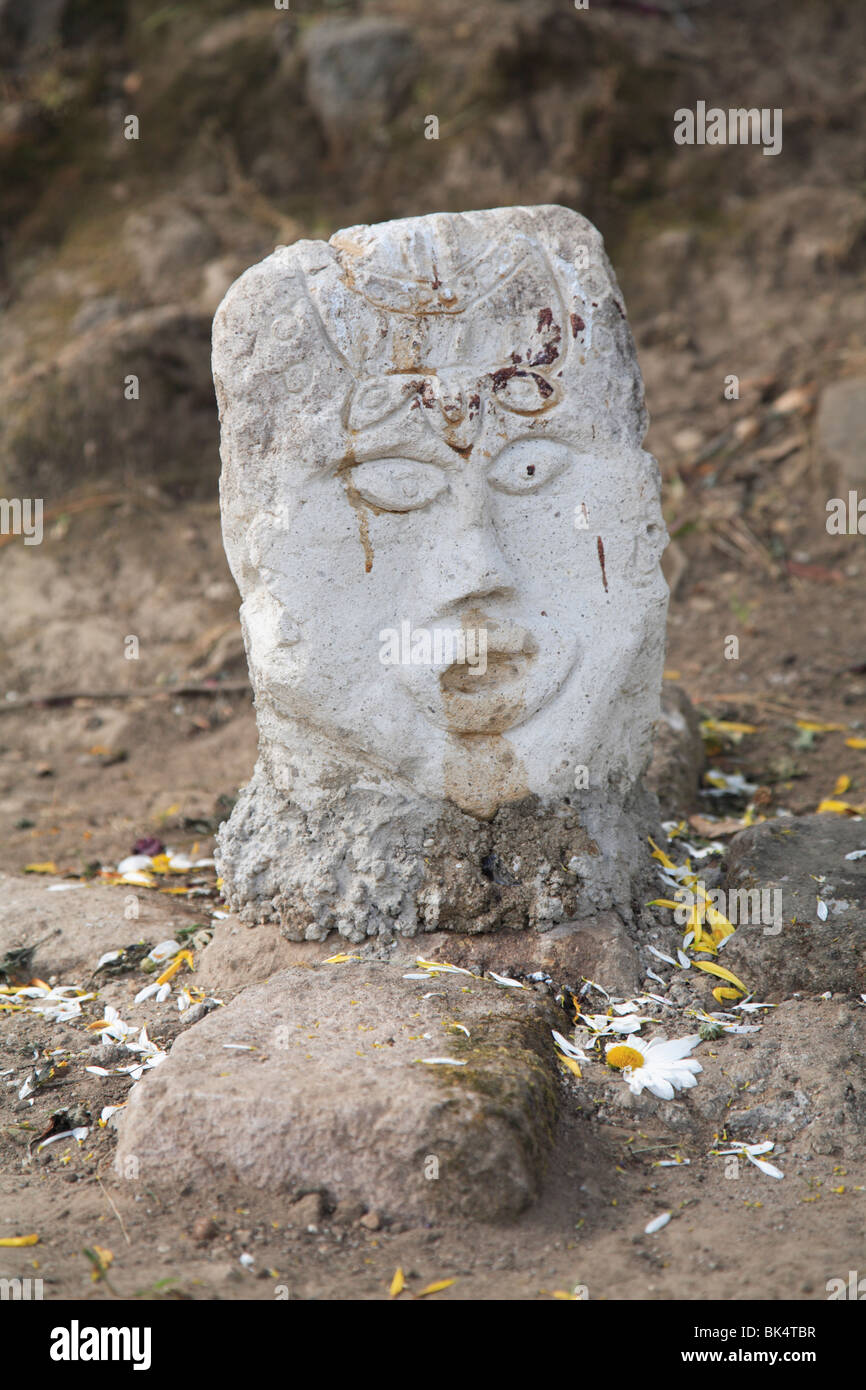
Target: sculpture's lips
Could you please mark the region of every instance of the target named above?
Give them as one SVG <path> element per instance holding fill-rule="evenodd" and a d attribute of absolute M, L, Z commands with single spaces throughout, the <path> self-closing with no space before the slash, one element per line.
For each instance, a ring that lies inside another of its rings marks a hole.
<path fill-rule="evenodd" d="M 454 662 L 440 676 L 440 687 L 444 693 L 466 696 L 488 696 L 523 679 L 526 675 L 532 658 L 528 652 L 487 651 L 486 663 L 480 662 L 473 666 L 468 663 Z"/>
<path fill-rule="evenodd" d="M 537 643 L 525 627 L 511 620 L 491 619 L 480 612 L 464 618 L 464 623 L 475 628 L 475 641 L 471 646 L 467 643 L 466 659 L 452 661 L 440 675 L 440 688 L 444 694 L 474 697 L 488 696 L 512 688 L 526 677 L 531 663 L 538 649 Z"/>

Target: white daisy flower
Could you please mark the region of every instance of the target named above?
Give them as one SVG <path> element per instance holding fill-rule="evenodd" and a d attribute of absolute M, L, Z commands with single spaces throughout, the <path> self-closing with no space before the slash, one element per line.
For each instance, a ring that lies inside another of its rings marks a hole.
<path fill-rule="evenodd" d="M 608 1065 L 623 1072 L 623 1076 L 633 1094 L 638 1095 L 646 1088 L 661 1099 L 673 1099 L 676 1091 L 696 1086 L 696 1074 L 703 1070 L 699 1062 L 688 1055 L 700 1041 L 699 1035 L 690 1035 L 684 1038 L 669 1040 L 658 1038 L 648 1041 L 635 1037 L 630 1037 L 628 1044 L 607 1044 L 605 1059 Z"/>

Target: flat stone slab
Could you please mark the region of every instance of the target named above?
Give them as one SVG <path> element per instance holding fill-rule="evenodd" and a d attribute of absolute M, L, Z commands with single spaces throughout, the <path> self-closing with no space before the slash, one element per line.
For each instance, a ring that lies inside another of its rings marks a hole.
<path fill-rule="evenodd" d="M 177 1039 L 167 1060 L 133 1087 L 126 1110 L 117 1118 L 119 1170 L 136 1172 L 143 1186 L 230 1183 L 278 1192 L 321 1191 L 329 1202 L 357 1202 L 387 1215 L 425 1219 L 448 1214 L 490 1220 L 515 1216 L 536 1197 L 555 1128 L 559 1082 L 551 1032 L 563 1019 L 546 996 L 461 974 L 407 980 L 408 968 L 351 960 L 342 964 L 292 967 L 248 989 Z"/>
<path fill-rule="evenodd" d="M 773 921 L 740 925 L 723 952 L 721 960 L 763 998 L 780 999 L 797 992 L 861 992 L 866 990 L 866 855 L 853 860 L 845 856 L 866 849 L 866 820 L 849 819 L 835 813 L 796 818 L 781 818 L 752 827 L 736 835 L 728 848 L 724 886 L 729 895 L 735 889 L 782 895 L 779 900 L 770 896 L 766 904 L 781 903 L 779 931 Z"/>
<path fill-rule="evenodd" d="M 174 936 L 177 928 L 190 922 L 164 894 L 122 886 L 109 886 L 95 882 L 86 883 L 40 874 L 20 876 L 0 874 L 0 957 L 12 949 L 42 941 L 34 955 L 31 973 L 47 981 L 55 974 L 62 983 L 75 983 L 93 970 L 102 953 L 141 941 L 156 943 Z M 138 916 L 130 919 L 124 915 L 131 901 L 137 900 Z"/>

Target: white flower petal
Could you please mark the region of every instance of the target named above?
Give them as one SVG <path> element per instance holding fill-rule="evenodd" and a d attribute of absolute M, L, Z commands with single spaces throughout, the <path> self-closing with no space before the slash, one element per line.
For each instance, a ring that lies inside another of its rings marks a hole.
<path fill-rule="evenodd" d="M 770 1163 L 762 1159 L 756 1158 L 750 1153 L 747 1152 L 747 1156 L 752 1163 L 768 1176 L 778 1179 L 784 1178 L 784 1174 L 780 1170 Z"/>
<path fill-rule="evenodd" d="M 171 959 L 183 948 L 181 944 L 172 939 L 163 941 L 151 950 L 147 958 L 152 961 L 158 963 Z"/>
<path fill-rule="evenodd" d="M 676 965 L 676 961 L 671 956 L 667 955 L 651 945 L 649 945 L 648 950 L 659 959 L 672 965 Z"/>
<path fill-rule="evenodd" d="M 503 976 L 494 971 L 490 970 L 488 973 L 491 978 L 501 985 L 512 988 L 524 989 L 527 987 L 520 982 L 509 977 Z"/>
<path fill-rule="evenodd" d="M 96 965 L 95 970 L 99 969 L 104 965 L 120 959 L 123 953 L 121 950 L 113 950 L 102 955 Z"/>
<path fill-rule="evenodd" d="M 675 1091 L 671 1081 L 661 1074 L 649 1074 L 643 1084 L 648 1089 L 659 1098 L 669 1100 L 673 1099 L 675 1095 Z"/>
<path fill-rule="evenodd" d="M 671 1212 L 665 1212 L 650 1221 L 646 1226 L 644 1230 L 644 1234 L 653 1234 L 662 1229 L 671 1221 Z"/>
<path fill-rule="evenodd" d="M 152 868 L 153 861 L 151 857 L 146 855 L 137 855 L 133 854 L 121 860 L 117 867 L 117 872 L 122 875 L 133 873 Z"/>
<path fill-rule="evenodd" d="M 161 987 L 156 982 L 145 987 L 136 994 L 133 1002 L 136 1004 L 140 1003 L 158 993 Z"/>

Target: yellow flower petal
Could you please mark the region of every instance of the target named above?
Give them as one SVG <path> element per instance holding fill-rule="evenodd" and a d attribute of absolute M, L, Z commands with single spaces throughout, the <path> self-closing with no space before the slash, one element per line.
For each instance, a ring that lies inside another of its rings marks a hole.
<path fill-rule="evenodd" d="M 739 735 L 758 732 L 758 728 L 754 725 L 732 721 L 728 721 L 712 719 L 701 720 L 701 730 L 711 733 Z"/>
<path fill-rule="evenodd" d="M 184 963 L 188 965 L 190 970 L 194 970 L 194 958 L 189 950 L 185 949 L 180 951 L 168 967 L 157 979 L 156 983 L 162 985 L 170 981 L 179 971 Z"/>
<path fill-rule="evenodd" d="M 398 1267 L 391 1282 L 389 1290 L 389 1294 L 391 1298 L 396 1298 L 403 1290 L 405 1286 L 405 1282 L 402 1268 Z"/>
<path fill-rule="evenodd" d="M 431 1283 L 428 1285 L 415 1296 L 421 1298 L 440 1291 L 456 1283 L 456 1278 L 451 1278 Z"/>
<path fill-rule="evenodd" d="M 659 849 L 650 836 L 647 840 L 652 847 L 653 852 L 652 857 L 660 860 L 663 866 L 670 870 L 677 868 L 666 853 Z"/>
<path fill-rule="evenodd" d="M 38 1243 L 40 1238 L 38 1234 L 30 1234 L 25 1236 L 0 1238 L 0 1247 L 27 1247 L 32 1246 Z"/>
<path fill-rule="evenodd" d="M 710 974 L 727 981 L 741 991 L 744 995 L 748 993 L 747 989 L 734 973 L 713 962 L 692 961 L 693 966 Z"/>
<path fill-rule="evenodd" d="M 579 1066 L 576 1060 L 568 1057 L 557 1051 L 557 1056 L 559 1061 L 578 1078 L 582 1078 L 582 1074 Z"/>
<path fill-rule="evenodd" d="M 740 992 L 735 989 L 723 986 L 717 986 L 712 991 L 713 995 L 719 1003 L 723 1003 L 729 1000 L 734 1000 L 741 997 Z"/>

